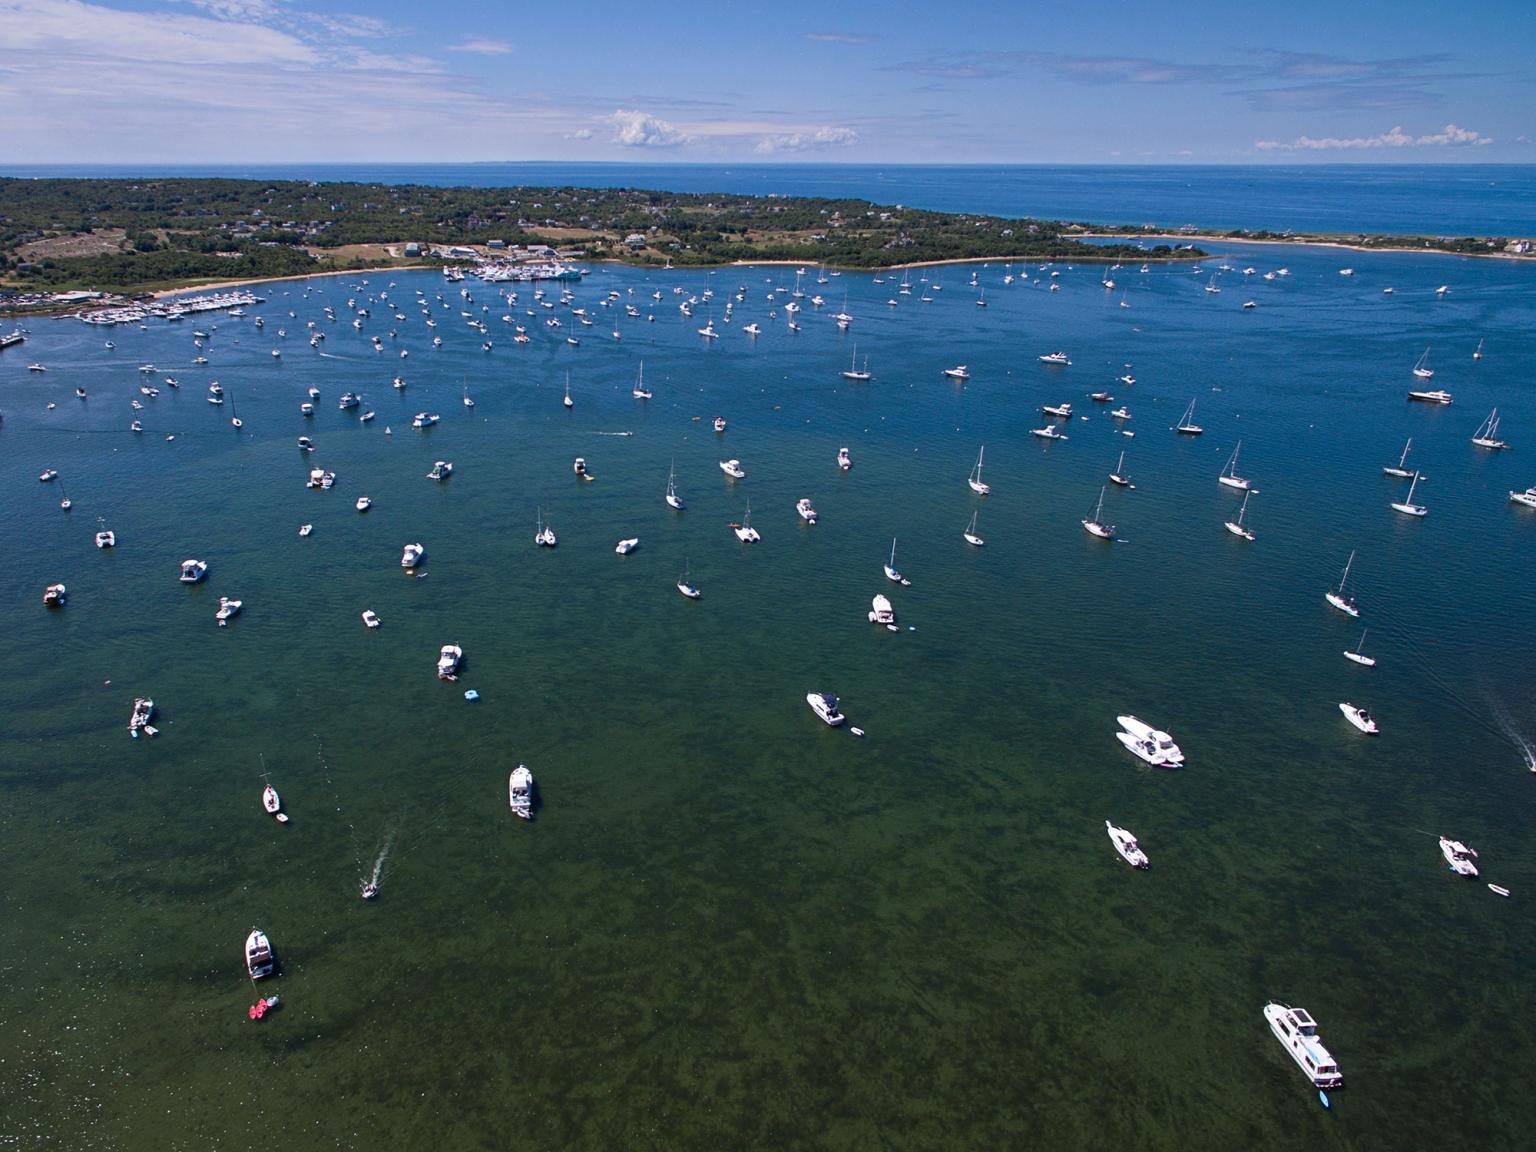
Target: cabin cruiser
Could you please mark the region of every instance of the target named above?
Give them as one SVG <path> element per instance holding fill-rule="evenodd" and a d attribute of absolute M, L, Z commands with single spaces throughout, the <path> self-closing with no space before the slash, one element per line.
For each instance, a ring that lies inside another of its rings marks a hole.
<path fill-rule="evenodd" d="M 318 400 L 321 394 L 319 388 L 311 385 L 307 390 L 307 394 L 310 400 Z"/>
<path fill-rule="evenodd" d="M 1349 722 L 1362 732 L 1369 734 L 1378 734 L 1379 730 L 1375 720 L 1365 708 L 1355 706 L 1347 702 L 1340 702 L 1339 708 Z"/>
<path fill-rule="evenodd" d="M 181 569 L 179 578 L 180 582 L 188 584 L 196 583 L 202 580 L 206 574 L 208 565 L 205 561 L 197 559 L 186 559 L 181 564 Z"/>
<path fill-rule="evenodd" d="M 898 630 L 896 626 L 896 616 L 890 600 L 883 595 L 878 594 L 873 597 L 871 610 L 868 614 L 869 622 L 884 625 L 892 631 Z"/>
<path fill-rule="evenodd" d="M 1451 394 L 1443 390 L 1435 390 L 1431 391 L 1408 391 L 1408 399 L 1444 405 L 1449 405 L 1453 399 Z"/>
<path fill-rule="evenodd" d="M 586 462 L 583 457 L 576 457 L 573 462 L 573 471 L 576 476 L 585 479 L 593 478 L 589 475 Z"/>
<path fill-rule="evenodd" d="M 355 505 L 357 512 L 366 512 L 371 506 L 371 498 L 365 495 L 361 495 L 356 501 Z"/>
<path fill-rule="evenodd" d="M 1318 1038 L 1316 1023 L 1306 1010 L 1287 1006 L 1273 1000 L 1264 1007 L 1264 1015 L 1273 1033 L 1291 1057 L 1308 1077 L 1313 1086 L 1321 1089 L 1336 1088 L 1344 1082 L 1334 1059 Z"/>
<path fill-rule="evenodd" d="M 814 712 L 829 726 L 838 726 L 844 723 L 846 718 L 838 709 L 839 701 L 835 694 L 829 693 L 811 692 L 806 695 L 806 700 Z"/>
<path fill-rule="evenodd" d="M 739 525 L 731 525 L 735 534 L 742 543 L 755 543 L 761 540 L 760 534 L 750 524 L 750 503 L 748 503 L 743 522 Z"/>
<path fill-rule="evenodd" d="M 366 628 L 372 630 L 380 627 L 381 622 L 379 617 L 372 609 L 363 611 L 361 616 Z"/>
<path fill-rule="evenodd" d="M 312 533 L 313 525 L 308 523 L 301 524 L 298 534 L 301 537 L 307 537 Z"/>
<path fill-rule="evenodd" d="M 1117 721 L 1124 730 L 1115 734 L 1124 746 L 1146 762 L 1156 767 L 1178 768 L 1183 766 L 1184 758 L 1181 750 L 1168 733 L 1154 728 L 1133 715 L 1122 715 L 1117 717 Z"/>
<path fill-rule="evenodd" d="M 62 582 L 47 586 L 43 595 L 43 603 L 50 607 L 63 607 L 67 597 L 67 588 Z"/>
<path fill-rule="evenodd" d="M 266 934 L 253 927 L 246 940 L 244 952 L 247 971 L 252 981 L 273 975 L 275 967 L 275 957 Z"/>
<path fill-rule="evenodd" d="M 809 498 L 801 498 L 796 505 L 797 511 L 801 518 L 811 525 L 817 523 L 817 513 Z"/>
<path fill-rule="evenodd" d="M 1037 437 L 1054 440 L 1065 440 L 1070 438 L 1066 435 L 1061 433 L 1055 425 L 1050 425 L 1042 428 L 1031 430 L 1031 434 Z"/>
<path fill-rule="evenodd" d="M 1069 366 L 1071 362 L 1066 353 L 1058 351 L 1053 353 L 1040 355 L 1038 359 L 1040 363 L 1051 365 Z"/>
<path fill-rule="evenodd" d="M 424 554 L 425 550 L 423 545 L 419 543 L 408 543 L 404 548 L 400 563 L 402 568 L 409 569 L 414 568 Z"/>
<path fill-rule="evenodd" d="M 219 608 L 215 615 L 219 627 L 226 627 L 230 618 L 239 613 L 243 605 L 243 601 L 220 596 Z"/>
<path fill-rule="evenodd" d="M 1457 841 L 1440 836 L 1439 843 L 1442 854 L 1451 870 L 1462 876 L 1475 877 L 1479 875 L 1479 868 L 1474 861 L 1478 852 Z"/>
<path fill-rule="evenodd" d="M 49 482 L 57 478 L 58 474 L 57 470 L 51 469 L 47 469 L 40 473 L 38 478 L 40 482 Z"/>
<path fill-rule="evenodd" d="M 1519 492 L 1511 490 L 1508 495 L 1510 501 L 1526 505 L 1526 506 L 1536 508 L 1536 486 L 1532 486 L 1523 492 Z"/>
<path fill-rule="evenodd" d="M 1114 396 L 1107 391 L 1090 392 L 1090 399 L 1095 402 L 1104 403 L 1110 403 L 1114 402 Z"/>
<path fill-rule="evenodd" d="M 1109 836 L 1118 854 L 1134 868 L 1145 870 L 1150 866 L 1149 858 L 1140 847 L 1134 834 L 1127 830 L 1116 826 L 1106 819 L 1105 824 Z"/>
<path fill-rule="evenodd" d="M 723 433 L 727 427 L 727 422 L 724 417 L 717 417 L 713 421 L 714 432 L 719 433 Z"/>
<path fill-rule="evenodd" d="M 621 555 L 626 555 L 634 551 L 639 545 L 639 538 L 627 538 L 619 541 L 615 547 L 615 553 Z"/>
<path fill-rule="evenodd" d="M 462 648 L 451 643 L 441 646 L 439 659 L 437 663 L 437 677 L 441 680 L 453 681 L 457 679 L 457 671 L 462 661 L 463 655 Z"/>
<path fill-rule="evenodd" d="M 301 403 L 301 415 L 308 417 L 312 417 L 315 411 L 313 403 L 306 401 Z"/>
<path fill-rule="evenodd" d="M 407 384 L 403 377 L 397 376 L 393 378 L 392 384 L 394 388 L 402 392 L 406 389 Z"/>
<path fill-rule="evenodd" d="M 151 727 L 149 723 L 154 711 L 154 701 L 148 697 L 135 699 L 128 729 L 133 737 L 137 738 L 141 730 L 152 736 L 156 734 L 156 730 Z"/>
<path fill-rule="evenodd" d="M 509 779 L 509 804 L 513 813 L 525 820 L 531 820 L 532 804 L 533 778 L 529 769 L 523 763 L 511 772 Z"/>
<path fill-rule="evenodd" d="M 838 450 L 837 457 L 837 463 L 841 470 L 850 470 L 852 466 L 848 448 L 842 447 Z"/>
<path fill-rule="evenodd" d="M 339 409 L 345 410 L 359 406 L 361 399 L 357 394 L 350 392 L 346 392 L 339 398 L 338 405 Z"/>
<path fill-rule="evenodd" d="M 745 473 L 737 459 L 731 459 L 718 462 L 719 466 L 724 473 L 733 478 L 739 479 L 744 477 Z"/>
<path fill-rule="evenodd" d="M 970 379 L 970 374 L 966 365 L 958 365 L 944 370 L 943 375 L 953 380 L 964 381 Z"/>
<path fill-rule="evenodd" d="M 437 414 L 432 414 L 425 412 L 420 412 L 413 418 L 412 427 L 417 428 L 422 428 L 429 427 L 437 423 L 440 418 Z"/>
<path fill-rule="evenodd" d="M 1043 406 L 1041 410 L 1046 414 L 1064 419 L 1070 419 L 1072 415 L 1072 407 L 1070 403 L 1064 403 L 1062 404 L 1053 406 L 1049 405 Z"/>
<path fill-rule="evenodd" d="M 1128 420 L 1132 418 L 1127 406 L 1123 406 L 1111 411 L 1110 416 L 1117 420 Z"/>
<path fill-rule="evenodd" d="M 452 462 L 439 460 L 434 462 L 432 469 L 427 473 L 427 477 L 437 481 L 442 481 L 452 475 L 454 466 Z"/>
<path fill-rule="evenodd" d="M 130 425 L 130 431 L 137 433 L 142 433 L 144 429 L 140 420 L 133 420 Z"/>
<path fill-rule="evenodd" d="M 297 438 L 297 446 L 306 452 L 310 452 L 314 450 L 314 444 L 312 439 L 307 436 L 301 436 Z"/>
<path fill-rule="evenodd" d="M 313 489 L 329 489 L 334 486 L 336 476 L 334 472 L 330 472 L 322 468 L 315 468 L 310 471 L 306 487 Z"/>

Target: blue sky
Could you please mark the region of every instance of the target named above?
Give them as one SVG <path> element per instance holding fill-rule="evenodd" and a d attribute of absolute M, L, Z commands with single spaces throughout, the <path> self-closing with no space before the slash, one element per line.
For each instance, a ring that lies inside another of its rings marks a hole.
<path fill-rule="evenodd" d="M 903 2 L 651 4 L 373 0 L 0 0 L 0 154 L 13 163 L 566 160 L 1079 163 L 1536 162 L 1536 66 L 1529 51 L 1536 9 L 1528 0 L 1427 4 L 1357 0 L 1263 4 Z"/>

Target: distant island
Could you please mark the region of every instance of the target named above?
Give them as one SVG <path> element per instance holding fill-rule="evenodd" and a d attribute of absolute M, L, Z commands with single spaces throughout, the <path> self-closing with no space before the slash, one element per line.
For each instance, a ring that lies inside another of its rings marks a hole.
<path fill-rule="evenodd" d="M 40 297 L 69 291 L 135 294 L 206 283 L 294 277 L 328 272 L 411 266 L 497 256 L 685 267 L 755 262 L 789 262 L 853 270 L 966 260 L 1141 262 L 1202 257 L 1195 240 L 1257 240 L 1486 254 L 1530 255 L 1530 245 L 1497 238 L 1377 237 L 1237 231 L 1170 236 L 1154 225 L 1117 226 L 930 211 L 860 200 L 557 187 L 472 188 L 401 184 L 213 179 L 30 179 L 0 178 L 0 310 L 38 302 Z"/>

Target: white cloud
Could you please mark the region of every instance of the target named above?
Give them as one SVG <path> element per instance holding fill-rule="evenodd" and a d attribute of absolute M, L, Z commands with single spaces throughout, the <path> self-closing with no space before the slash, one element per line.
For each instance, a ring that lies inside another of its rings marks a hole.
<path fill-rule="evenodd" d="M 872 43 L 875 38 L 871 36 L 853 35 L 852 34 L 805 32 L 802 37 L 808 41 L 852 44 L 859 45 Z"/>
<path fill-rule="evenodd" d="M 629 147 L 669 147 L 691 142 L 694 138 L 669 122 L 638 110 L 619 109 L 603 119 L 614 128 L 613 142 Z"/>
<path fill-rule="evenodd" d="M 858 133 L 846 127 L 823 126 L 808 132 L 781 133 L 764 136 L 754 145 L 754 152 L 761 154 L 812 151 L 852 145 L 858 142 Z"/>
<path fill-rule="evenodd" d="M 569 138 L 580 141 L 591 140 L 594 134 L 591 129 L 584 128 L 576 131 L 570 134 Z"/>
<path fill-rule="evenodd" d="M 1493 138 L 1448 123 L 1440 132 L 1417 136 L 1404 132 L 1400 125 L 1373 137 L 1342 138 L 1334 137 L 1315 138 L 1304 135 L 1291 142 L 1258 140 L 1254 146 L 1261 151 L 1354 150 L 1440 147 L 1484 146 L 1494 143 Z"/>
<path fill-rule="evenodd" d="M 500 40 L 484 38 L 471 38 L 450 46 L 447 50 L 456 52 L 490 56 L 511 54 L 515 50 L 512 44 Z"/>

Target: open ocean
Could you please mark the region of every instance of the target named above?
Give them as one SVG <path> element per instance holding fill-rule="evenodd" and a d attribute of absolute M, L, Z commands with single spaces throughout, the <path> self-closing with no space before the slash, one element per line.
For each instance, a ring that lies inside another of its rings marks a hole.
<path fill-rule="evenodd" d="M 1536 484 L 1536 304 L 1531 267 L 1508 261 L 1251 245 L 1148 271 L 1098 266 L 1027 266 L 979 265 L 914 271 L 912 296 L 855 272 L 804 285 L 827 300 L 785 329 L 790 267 L 665 272 L 596 265 L 575 294 L 595 322 L 423 271 L 267 284 L 249 311 L 99 331 L 72 319 L 30 320 L 27 343 L 0 353 L 0 607 L 8 634 L 0 654 L 0 1148 L 200 1151 L 219 1148 L 824 1149 L 1521 1147 L 1536 1123 L 1535 918 L 1527 749 L 1536 738 L 1536 514 L 1505 495 Z M 1310 1009 L 1347 1080 L 1327 1112 L 1263 1021 L 1271 998 Z M 280 1011 L 255 1024 L 240 949 L 252 924 L 267 930 L 282 961 Z M 1182 772 L 1147 769 L 1113 738 L 1124 711 L 1168 728 L 1189 756 Z M 1241 501 L 1216 479 L 1240 439 L 1254 542 L 1223 530 Z M 1407 485 L 1381 475 L 1411 435 L 1424 520 L 1393 512 Z M 1122 450 L 1136 488 L 1105 493 L 1115 543 L 1081 530 Z M 531 824 L 509 814 L 506 775 L 521 761 L 535 772 L 542 801 Z M 1451 407 L 1408 403 L 1412 366 L 1427 346 Z M 1481 852 L 1482 881 L 1449 874 L 1434 839 L 1444 833 Z M 1138 874 L 1112 852 L 1105 818 L 1137 832 L 1153 866 Z M 803 697 L 834 690 L 865 739 L 820 724 Z M 1323 602 L 1352 549 L 1359 622 Z M 124 728 L 136 694 L 155 698 L 159 738 L 132 741 Z M 1496 404 L 1512 452 L 1482 452 L 1468 438 Z M 1029 436 L 1063 400 L 1075 407 L 1065 443 Z M 435 680 L 436 652 L 453 641 L 467 653 L 458 684 Z M 1344 699 L 1370 707 L 1383 731 L 1364 737 L 1338 713 Z M 260 810 L 265 768 L 293 819 L 279 827 Z M 1131 409 L 1130 438 L 1088 394 L 1104 388 Z M 874 594 L 895 602 L 899 635 L 865 621 Z M 728 529 L 749 504 L 763 542 L 743 547 Z M 242 430 L 204 397 L 215 377 L 238 406 Z M 337 410 L 342 391 L 361 391 L 376 421 Z M 1184 218 L 1183 204 L 1142 202 L 1133 217 Z M 984 442 L 990 497 L 964 483 Z M 334 491 L 305 490 L 311 463 L 339 474 Z M 176 582 L 186 557 L 209 562 L 205 585 Z M 380 897 L 364 904 L 357 886 L 382 856 Z M 428 549 L 416 581 L 398 563 L 409 541 Z M 893 535 L 910 589 L 882 576 Z M 219 595 L 246 605 L 226 630 L 213 622 Z M 1193 398 L 1203 437 L 1170 430 Z M 533 546 L 540 513 L 560 535 L 555 551 Z M 673 587 L 685 565 L 704 596 L 688 602 Z M 1366 627 L 1371 670 L 1344 660 Z M 52 581 L 69 585 L 62 611 L 39 602 Z M 673 462 L 685 512 L 662 502 Z M 113 551 L 93 547 L 98 518 L 118 534 Z M 457 465 L 447 484 L 424 477 L 436 458 Z M 875 381 L 841 380 L 856 353 Z M 960 537 L 978 508 L 981 550 Z M 651 401 L 629 394 L 642 360 Z M 490 324 L 491 352 L 460 313 Z M 686 320 L 677 301 L 713 286 Z"/>

